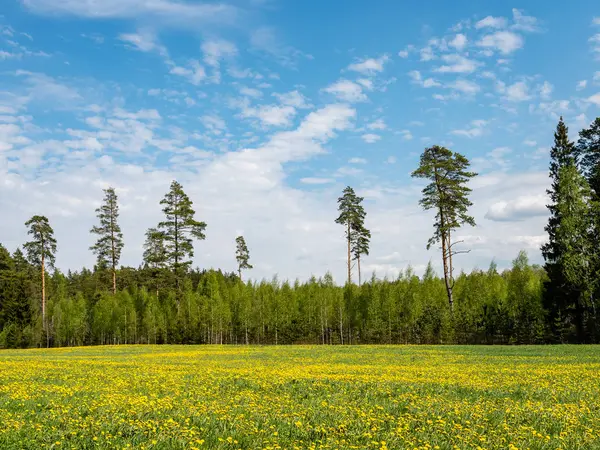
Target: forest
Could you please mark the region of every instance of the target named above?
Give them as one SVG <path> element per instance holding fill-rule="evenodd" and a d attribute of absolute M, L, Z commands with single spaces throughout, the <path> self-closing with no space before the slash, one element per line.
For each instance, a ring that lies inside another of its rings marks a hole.
<path fill-rule="evenodd" d="M 435 274 L 431 264 L 420 278 L 408 267 L 395 279 L 378 279 L 374 275 L 364 281 L 360 269 L 361 259 L 368 256 L 371 233 L 365 226 L 366 211 L 354 189 L 346 187 L 338 201 L 338 222 L 347 246 L 347 280 L 343 286 L 335 284 L 330 274 L 303 282 L 278 280 L 244 281 L 244 271 L 252 269 L 249 249 L 243 236 L 236 237 L 238 273 L 192 268 L 194 242 L 206 239 L 206 223 L 196 220 L 192 201 L 178 182 L 174 180 L 161 203 L 165 220 L 147 230 L 142 263 L 137 268 L 118 265 L 125 240 L 119 225 L 119 204 L 115 188 L 105 188 L 103 203 L 96 211 L 98 222 L 90 231 L 98 239 L 90 249 L 98 258 L 94 268 L 64 273 L 53 266 L 59 246 L 47 216 L 35 215 L 25 223 L 31 239 L 11 253 L 0 243 L 0 348 L 50 347 L 113 344 L 447 344 L 502 344 L 597 343 L 600 339 L 600 325 L 596 304 L 600 291 L 600 117 L 579 133 L 578 141 L 569 141 L 568 130 L 561 116 L 554 134 L 554 144 L 550 151 L 547 240 L 541 249 L 544 266 L 531 265 L 525 252 L 517 254 L 510 269 L 499 271 L 492 260 L 488 269 L 455 274 L 453 258 L 469 250 L 453 236 L 462 225 L 477 225 L 469 213 L 469 180 L 478 175 L 469 171 L 470 162 L 464 155 L 436 145 L 425 149 L 412 176 L 427 180 L 419 205 L 435 214 L 432 237 L 423 247 L 440 249 L 443 274 Z"/>

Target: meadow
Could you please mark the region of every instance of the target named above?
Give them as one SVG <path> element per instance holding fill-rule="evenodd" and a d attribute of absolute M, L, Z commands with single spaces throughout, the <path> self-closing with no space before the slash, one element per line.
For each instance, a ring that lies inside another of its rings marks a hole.
<path fill-rule="evenodd" d="M 114 346 L 0 351 L 0 449 L 37 448 L 242 449 L 351 449 L 600 449 L 600 348 L 592 346 L 522 346 L 518 347 L 412 346 L 161 346 Z"/>

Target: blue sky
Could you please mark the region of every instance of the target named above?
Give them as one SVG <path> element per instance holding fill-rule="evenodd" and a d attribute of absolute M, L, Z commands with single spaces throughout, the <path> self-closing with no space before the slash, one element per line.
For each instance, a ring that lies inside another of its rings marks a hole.
<path fill-rule="evenodd" d="M 115 186 L 122 204 L 121 219 L 126 241 L 122 264 L 137 266 L 141 261 L 143 232 L 161 219 L 159 202 L 173 179 L 179 180 L 194 202 L 198 219 L 208 222 L 207 241 L 196 244 L 195 265 L 233 270 L 235 236 L 245 234 L 255 268 L 250 277 L 305 278 L 330 271 L 341 282 L 344 272 L 343 229 L 335 224 L 336 200 L 343 187 L 350 184 L 364 197 L 372 236 L 371 254 L 364 261 L 365 271 L 393 277 L 410 263 L 420 273 L 430 259 L 438 267 L 438 250 L 425 251 L 433 216 L 418 209 L 421 182 L 409 178 L 424 148 L 437 143 L 469 156 L 479 176 L 472 182 L 476 227 L 462 229 L 459 235 L 470 252 L 455 263 L 466 270 L 486 267 L 493 257 L 504 268 L 524 248 L 534 262 L 541 262 L 538 249 L 545 236 L 548 150 L 558 117 L 563 114 L 573 138 L 600 113 L 600 7 L 594 1 L 580 1 L 566 8 L 552 2 L 532 1 L 513 4 L 469 1 L 404 3 L 400 2 L 286 2 L 282 0 L 239 0 L 228 3 L 164 0 L 5 0 L 0 8 L 0 207 L 9 213 L 0 217 L 1 240 L 11 251 L 26 240 L 25 221 L 33 214 L 48 215 L 59 242 L 57 265 L 64 270 L 93 265 L 91 226 L 105 186 Z"/>

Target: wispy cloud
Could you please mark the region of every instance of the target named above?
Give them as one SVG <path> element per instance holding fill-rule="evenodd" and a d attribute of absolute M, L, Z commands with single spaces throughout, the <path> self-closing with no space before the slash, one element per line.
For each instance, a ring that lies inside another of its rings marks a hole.
<path fill-rule="evenodd" d="M 471 73 L 475 71 L 481 64 L 481 63 L 461 55 L 455 54 L 450 54 L 448 55 L 443 55 L 442 60 L 448 64 L 446 64 L 441 66 L 434 69 L 435 72 L 444 73 Z"/>
<path fill-rule="evenodd" d="M 371 58 L 363 59 L 349 65 L 347 70 L 359 72 L 364 75 L 373 75 L 383 71 L 385 64 L 389 59 L 389 55 L 384 55 L 378 58 Z"/>

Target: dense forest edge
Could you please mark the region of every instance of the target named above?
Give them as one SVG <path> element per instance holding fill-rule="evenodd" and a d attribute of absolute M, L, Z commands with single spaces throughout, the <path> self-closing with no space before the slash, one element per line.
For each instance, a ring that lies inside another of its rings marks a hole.
<path fill-rule="evenodd" d="M 493 261 L 487 269 L 454 275 L 454 257 L 470 250 L 454 237 L 459 228 L 476 223 L 469 213 L 469 180 L 478 175 L 469 171 L 469 160 L 462 155 L 438 145 L 425 149 L 413 177 L 428 180 L 419 205 L 436 213 L 432 238 L 422 245 L 441 249 L 443 273 L 438 277 L 430 263 L 422 277 L 416 276 L 410 266 L 395 279 L 361 279 L 360 262 L 369 255 L 370 232 L 365 226 L 366 213 L 362 199 L 348 186 L 338 200 L 338 224 L 342 225 L 347 246 L 347 279 L 344 286 L 336 286 L 330 274 L 301 283 L 277 280 L 243 281 L 243 271 L 252 269 L 249 250 L 243 236 L 236 237 L 238 273 L 192 269 L 194 242 L 206 239 L 206 223 L 194 219 L 193 203 L 176 180 L 161 202 L 166 219 L 147 231 L 142 264 L 137 268 L 118 266 L 125 240 L 118 224 L 119 207 L 116 189 L 106 188 L 103 203 L 96 211 L 99 224 L 90 230 L 98 239 L 90 249 L 98 258 L 93 270 L 69 271 L 65 274 L 53 267 L 58 246 L 48 218 L 37 214 L 25 223 L 31 240 L 11 253 L 0 243 L 0 348 L 50 347 L 107 344 L 410 344 L 504 344 L 597 343 L 600 339 L 600 326 L 596 303 L 600 295 L 600 117 L 579 133 L 577 144 L 568 140 L 568 128 L 560 117 L 550 154 L 548 241 L 541 248 L 545 266 L 530 265 L 526 252 L 519 252 L 510 269 L 499 272 Z"/>

